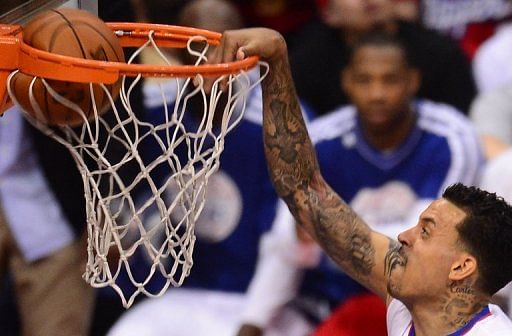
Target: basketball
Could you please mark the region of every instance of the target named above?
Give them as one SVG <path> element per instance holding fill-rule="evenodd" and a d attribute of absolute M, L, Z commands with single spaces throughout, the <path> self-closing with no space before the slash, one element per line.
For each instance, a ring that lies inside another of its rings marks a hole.
<path fill-rule="evenodd" d="M 99 18 L 83 10 L 65 8 L 43 12 L 32 19 L 23 29 L 23 41 L 33 47 L 42 50 L 62 55 L 85 59 L 116 62 L 124 62 L 124 55 L 123 50 L 117 38 L 110 28 Z M 78 106 L 83 112 L 84 116 L 68 105 L 56 99 L 46 87 L 40 77 L 36 79 L 32 88 L 33 96 L 39 107 L 34 109 L 30 99 L 31 84 L 34 77 L 19 72 L 12 79 L 10 83 L 12 91 L 19 105 L 30 115 L 40 121 L 51 126 L 60 125 L 78 126 L 84 122 L 84 118 L 91 119 L 95 114 L 94 105 L 91 96 L 91 86 L 87 83 L 80 83 L 52 80 L 45 80 L 50 87 L 61 96 Z M 93 97 L 98 113 L 104 113 L 110 106 L 108 95 L 99 84 L 92 84 Z M 120 89 L 120 81 L 111 85 L 106 86 L 112 97 L 116 100 Z"/>

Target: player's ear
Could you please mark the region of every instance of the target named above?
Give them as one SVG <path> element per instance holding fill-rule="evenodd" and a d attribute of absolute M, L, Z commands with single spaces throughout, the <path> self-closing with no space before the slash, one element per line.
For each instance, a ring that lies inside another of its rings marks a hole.
<path fill-rule="evenodd" d="M 464 253 L 452 264 L 449 275 L 449 279 L 453 281 L 460 281 L 466 279 L 471 276 L 477 273 L 477 262 L 476 258 L 469 254 Z"/>

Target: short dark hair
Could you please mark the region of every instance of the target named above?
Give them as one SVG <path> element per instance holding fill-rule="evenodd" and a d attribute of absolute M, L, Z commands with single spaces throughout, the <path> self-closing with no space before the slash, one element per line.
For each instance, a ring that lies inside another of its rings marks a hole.
<path fill-rule="evenodd" d="M 479 275 L 477 286 L 486 293 L 492 295 L 512 280 L 512 207 L 501 197 L 475 187 L 467 187 L 459 182 L 447 188 L 441 196 L 463 210 L 466 214 L 465 218 L 457 227 L 460 241 L 477 260 L 478 264 Z"/>
<path fill-rule="evenodd" d="M 405 43 L 397 36 L 380 30 L 376 30 L 368 33 L 361 37 L 352 47 L 349 52 L 348 62 L 349 64 L 353 61 L 353 57 L 356 52 L 361 48 L 370 46 L 377 47 L 392 47 L 396 48 L 401 51 L 404 59 L 405 64 L 410 67 L 416 67 L 416 66 Z"/>

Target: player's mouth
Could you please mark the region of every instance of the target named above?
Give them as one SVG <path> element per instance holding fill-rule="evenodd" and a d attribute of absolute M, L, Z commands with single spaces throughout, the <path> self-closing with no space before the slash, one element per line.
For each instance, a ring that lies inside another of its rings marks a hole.
<path fill-rule="evenodd" d="M 406 262 L 401 258 L 394 258 L 390 266 L 391 271 L 395 269 L 398 266 L 404 267 L 406 264 Z"/>
<path fill-rule="evenodd" d="M 398 251 L 398 252 L 391 262 L 390 268 L 392 270 L 397 266 L 405 267 L 407 263 L 407 257 L 405 254 L 402 246 Z"/>

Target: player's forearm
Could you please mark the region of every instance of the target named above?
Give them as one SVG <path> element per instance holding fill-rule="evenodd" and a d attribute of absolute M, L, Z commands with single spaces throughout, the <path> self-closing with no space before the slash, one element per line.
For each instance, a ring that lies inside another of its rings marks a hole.
<path fill-rule="evenodd" d="M 281 56 L 269 61 L 270 71 L 262 83 L 263 95 L 263 106 L 264 144 L 267 161 L 271 178 L 278 195 L 285 200 L 292 213 L 296 216 L 297 204 L 294 195 L 310 184 L 315 173 L 319 171 L 319 168 L 314 149 L 308 134 L 289 69 L 288 59 L 285 51 Z"/>
<path fill-rule="evenodd" d="M 264 144 L 271 177 L 278 193 L 285 201 L 296 219 L 322 246 L 332 258 L 350 274 L 363 282 L 375 264 L 375 250 L 371 240 L 371 230 L 333 190 L 326 184 L 321 175 L 313 146 L 307 132 L 289 70 L 287 58 L 284 56 L 278 60 L 271 63 L 269 74 L 263 83 L 264 125 Z"/>

